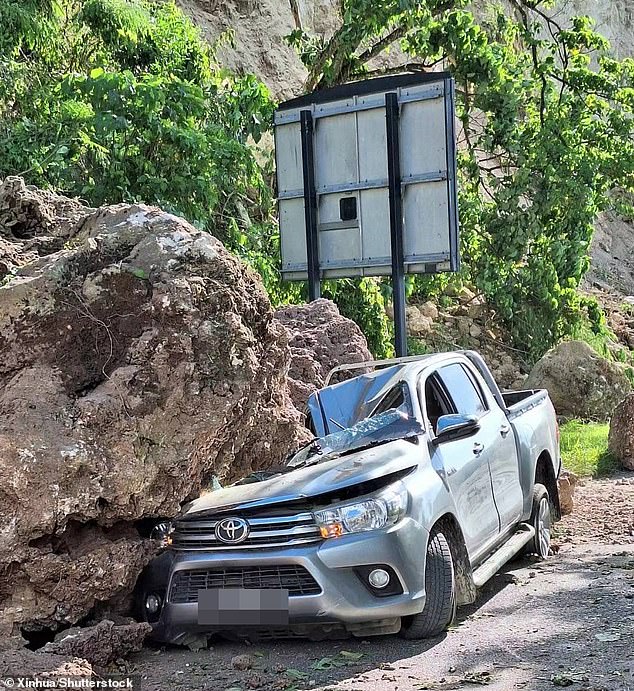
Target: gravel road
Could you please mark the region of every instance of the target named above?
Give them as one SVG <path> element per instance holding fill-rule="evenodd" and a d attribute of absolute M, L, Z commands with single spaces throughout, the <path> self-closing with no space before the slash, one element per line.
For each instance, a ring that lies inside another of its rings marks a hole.
<path fill-rule="evenodd" d="M 634 478 L 631 474 L 606 480 L 588 481 L 578 489 L 576 512 L 558 524 L 557 553 L 544 562 L 525 560 L 512 562 L 483 589 L 475 605 L 459 610 L 458 622 L 446 635 L 426 641 L 410 642 L 396 636 L 315 643 L 295 640 L 250 645 L 218 641 L 209 649 L 196 652 L 176 648 L 146 649 L 132 658 L 125 671 L 141 675 L 143 690 L 244 691 L 251 689 L 298 691 L 409 691 L 487 688 L 491 691 L 523 690 L 536 691 L 568 687 L 574 691 L 634 691 Z"/>

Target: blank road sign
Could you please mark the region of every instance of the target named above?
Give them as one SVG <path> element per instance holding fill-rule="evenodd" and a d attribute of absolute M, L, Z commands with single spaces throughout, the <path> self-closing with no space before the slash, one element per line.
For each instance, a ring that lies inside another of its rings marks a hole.
<path fill-rule="evenodd" d="M 399 110 L 400 180 L 403 215 L 403 263 L 407 274 L 458 270 L 458 230 L 453 80 L 446 72 L 381 78 L 348 84 L 304 96 L 281 104 L 275 115 L 275 142 L 283 275 L 287 280 L 307 279 L 307 251 L 305 218 L 304 167 L 300 121 L 302 111 L 310 111 L 313 124 L 313 162 L 320 278 L 389 275 L 392 271 L 388 177 L 388 145 L 386 127 L 386 93 L 397 93 Z"/>

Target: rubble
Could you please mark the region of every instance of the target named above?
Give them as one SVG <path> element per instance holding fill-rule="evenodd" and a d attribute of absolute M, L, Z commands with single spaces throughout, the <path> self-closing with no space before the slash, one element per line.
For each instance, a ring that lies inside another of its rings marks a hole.
<path fill-rule="evenodd" d="M 24 648 L 4 651 L 0 657 L 0 681 L 8 678 L 23 677 L 27 674 L 31 678 L 46 679 L 52 681 L 56 679 L 73 677 L 90 678 L 93 673 L 92 667 L 88 661 L 78 658 L 69 659 L 59 655 L 34 651 Z M 18 683 L 14 682 L 15 685 L 0 685 L 0 688 L 18 688 Z"/>
<path fill-rule="evenodd" d="M 406 309 L 407 330 L 409 336 L 420 341 L 424 352 L 440 352 L 459 349 L 474 349 L 481 353 L 491 370 L 494 377 L 503 389 L 523 389 L 527 370 L 521 352 L 508 346 L 509 337 L 500 327 L 494 310 L 487 304 L 483 295 L 477 293 L 468 286 L 459 287 L 450 285 L 445 292 L 446 296 L 453 299 L 454 303 L 448 307 L 441 307 L 430 300 L 420 304 L 409 304 Z M 393 308 L 390 303 L 386 308 L 387 315 L 393 320 Z"/>
<path fill-rule="evenodd" d="M 57 635 L 54 641 L 46 644 L 40 652 L 47 653 L 68 657 L 86 659 L 92 666 L 104 668 L 111 663 L 141 649 L 145 639 L 152 629 L 151 625 L 147 623 L 131 622 L 127 624 L 117 625 L 111 620 L 103 620 L 94 626 L 82 628 L 74 628 L 68 629 Z"/>
<path fill-rule="evenodd" d="M 634 471 L 634 394 L 631 394 L 617 406 L 610 421 L 610 425 L 608 441 L 608 447 L 610 451 L 626 470 Z"/>
<path fill-rule="evenodd" d="M 19 261 L 0 285 L 0 631 L 0 636 L 69 627 L 86 617 L 95 606 L 111 602 L 122 608 L 154 546 L 136 530 L 142 518 L 174 516 L 183 501 L 197 496 L 215 474 L 225 481 L 276 462 L 308 435 L 290 399 L 286 382 L 289 358 L 287 333 L 274 317 L 260 278 L 210 235 L 161 210 L 141 205 L 117 205 L 94 211 L 47 193 L 40 193 L 12 177 L 0 185 L 0 237 L 18 248 Z"/>

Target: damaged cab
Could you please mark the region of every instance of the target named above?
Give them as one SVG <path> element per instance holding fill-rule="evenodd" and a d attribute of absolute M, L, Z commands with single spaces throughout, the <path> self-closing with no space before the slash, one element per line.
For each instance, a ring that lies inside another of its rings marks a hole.
<path fill-rule="evenodd" d="M 438 635 L 454 620 L 456 606 L 473 602 L 477 589 L 507 561 L 522 550 L 548 556 L 551 522 L 560 515 L 556 481 L 561 468 L 555 412 L 545 390 L 501 393 L 479 354 L 465 351 L 336 368 L 364 372 L 313 394 L 308 403 L 308 423 L 316 438 L 278 468 L 255 474 L 227 488 L 217 489 L 190 503 L 165 530 L 168 546 L 140 580 L 138 598 L 145 619 L 153 625 L 155 638 L 176 643 L 219 632 L 249 635 L 368 635 L 400 632 L 411 639 Z"/>

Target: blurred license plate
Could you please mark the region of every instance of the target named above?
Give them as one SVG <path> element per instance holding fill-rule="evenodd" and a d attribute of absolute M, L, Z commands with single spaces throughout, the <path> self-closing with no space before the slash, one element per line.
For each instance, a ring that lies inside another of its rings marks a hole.
<path fill-rule="evenodd" d="M 227 588 L 223 589 L 198 590 L 198 624 L 208 626 L 253 626 L 257 625 L 268 626 L 283 626 L 288 624 L 289 618 L 289 597 L 287 589 L 239 589 Z"/>

